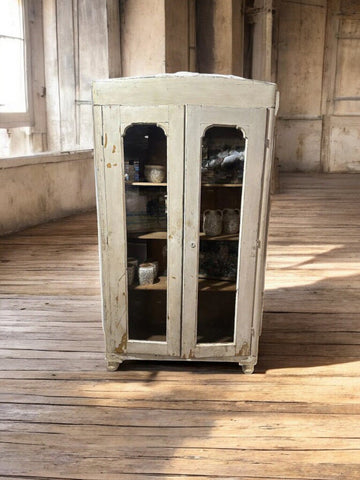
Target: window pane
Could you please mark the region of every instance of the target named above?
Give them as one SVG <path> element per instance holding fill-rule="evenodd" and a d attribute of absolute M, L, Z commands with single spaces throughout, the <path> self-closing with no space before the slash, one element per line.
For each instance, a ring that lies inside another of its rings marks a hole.
<path fill-rule="evenodd" d="M 24 54 L 24 42 L 21 40 L 6 38 L 0 38 L 0 65 L 2 66 L 0 72 L 0 112 L 26 112 L 27 108 L 24 65 L 25 67 Z"/>
<path fill-rule="evenodd" d="M 0 35 L 3 35 L 23 38 L 23 30 L 22 7 L 22 2 L 19 0 L 0 0 Z"/>

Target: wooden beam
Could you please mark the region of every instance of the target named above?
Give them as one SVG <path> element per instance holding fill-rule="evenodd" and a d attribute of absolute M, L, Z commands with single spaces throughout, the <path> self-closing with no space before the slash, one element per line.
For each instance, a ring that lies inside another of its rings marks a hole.
<path fill-rule="evenodd" d="M 197 39 L 198 67 L 200 73 L 213 73 L 242 75 L 243 69 L 243 0 L 198 0 L 197 5 Z"/>
<path fill-rule="evenodd" d="M 252 70 L 252 78 L 259 80 L 268 81 L 272 80 L 271 70 L 272 48 L 272 27 L 273 23 L 272 12 L 272 0 L 255 0 L 254 5 L 254 12 L 252 16 L 254 24 L 253 49 Z"/>

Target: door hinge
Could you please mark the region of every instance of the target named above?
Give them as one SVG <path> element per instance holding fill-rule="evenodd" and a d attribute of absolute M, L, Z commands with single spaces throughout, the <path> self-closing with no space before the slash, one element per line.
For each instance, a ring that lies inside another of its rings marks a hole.
<path fill-rule="evenodd" d="M 262 248 L 261 247 L 261 242 L 258 238 L 258 240 L 256 240 L 256 249 Z"/>
<path fill-rule="evenodd" d="M 101 143 L 102 147 L 104 144 L 103 139 L 104 141 L 104 138 L 102 134 L 101 136 Z"/>

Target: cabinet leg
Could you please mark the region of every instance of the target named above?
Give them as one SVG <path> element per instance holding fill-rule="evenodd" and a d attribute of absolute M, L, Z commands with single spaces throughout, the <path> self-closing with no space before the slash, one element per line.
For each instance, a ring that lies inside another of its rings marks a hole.
<path fill-rule="evenodd" d="M 242 370 L 243 373 L 246 374 L 252 374 L 254 371 L 254 365 L 250 364 L 251 365 L 244 365 L 238 364 L 241 366 Z"/>
<path fill-rule="evenodd" d="M 107 370 L 112 372 L 117 370 L 119 366 L 122 362 L 123 361 L 107 361 Z"/>

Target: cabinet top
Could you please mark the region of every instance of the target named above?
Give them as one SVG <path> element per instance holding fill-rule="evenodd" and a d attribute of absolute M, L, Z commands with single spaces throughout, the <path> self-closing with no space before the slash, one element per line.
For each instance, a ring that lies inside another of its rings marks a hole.
<path fill-rule="evenodd" d="M 196 105 L 229 106 L 247 108 L 268 108 L 275 107 L 277 87 L 274 83 L 258 81 L 230 75 L 208 74 L 202 74 L 186 72 L 180 72 L 173 74 L 164 74 L 148 76 L 128 77 L 95 81 L 93 85 L 93 105 L 125 105 L 129 106 L 152 105 L 165 105 L 169 104 L 182 105 L 191 104 Z"/>

